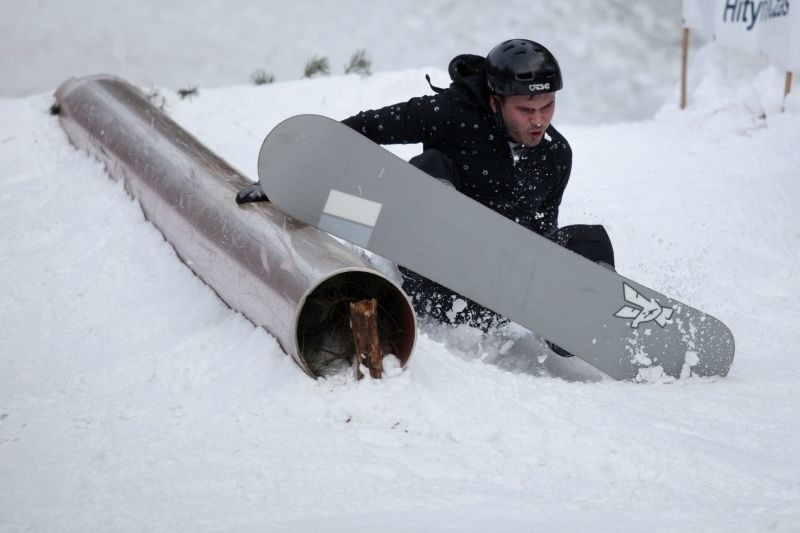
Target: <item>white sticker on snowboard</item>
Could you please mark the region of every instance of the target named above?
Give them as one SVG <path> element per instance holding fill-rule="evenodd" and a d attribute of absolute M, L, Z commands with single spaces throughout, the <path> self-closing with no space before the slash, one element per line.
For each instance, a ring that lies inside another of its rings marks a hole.
<path fill-rule="evenodd" d="M 335 190 L 331 190 L 323 210 L 324 214 L 333 216 L 370 227 L 374 227 L 376 223 L 382 207 L 381 203 L 376 202 L 363 198 Z"/>
<path fill-rule="evenodd" d="M 316 227 L 362 247 L 367 248 L 382 208 L 382 204 L 377 202 L 335 190 L 331 190 L 318 223 Z"/>

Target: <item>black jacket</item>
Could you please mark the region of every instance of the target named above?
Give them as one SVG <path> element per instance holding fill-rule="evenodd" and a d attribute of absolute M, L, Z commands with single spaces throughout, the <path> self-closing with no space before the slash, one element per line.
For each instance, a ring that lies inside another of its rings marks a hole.
<path fill-rule="evenodd" d="M 489 106 L 489 94 L 485 78 L 485 58 L 473 55 L 459 55 L 448 65 L 452 83 L 448 89 L 433 89 L 438 94 L 413 98 L 406 102 L 360 113 L 342 122 L 378 144 L 422 143 L 424 149 L 438 148 L 454 163 L 460 179 L 459 191 L 537 233 L 547 234 L 556 229 L 559 205 L 570 175 L 572 155 L 570 146 L 551 124 L 548 128 L 544 138 L 537 146 L 527 149 L 515 160 L 509 144 L 510 138 Z"/>

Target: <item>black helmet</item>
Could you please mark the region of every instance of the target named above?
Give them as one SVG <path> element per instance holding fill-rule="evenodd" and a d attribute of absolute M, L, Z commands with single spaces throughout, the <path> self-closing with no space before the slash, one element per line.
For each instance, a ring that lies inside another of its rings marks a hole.
<path fill-rule="evenodd" d="M 530 40 L 522 39 L 511 39 L 503 42 L 493 48 L 488 54 L 486 71 L 488 85 L 492 92 L 499 95 L 531 95 L 556 91 L 562 88 L 562 80 L 560 68 L 553 54 L 542 45 Z"/>

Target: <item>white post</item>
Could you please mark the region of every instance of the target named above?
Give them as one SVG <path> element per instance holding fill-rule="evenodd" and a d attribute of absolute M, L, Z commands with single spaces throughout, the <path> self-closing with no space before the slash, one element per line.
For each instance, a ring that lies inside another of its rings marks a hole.
<path fill-rule="evenodd" d="M 688 55 L 689 37 L 690 31 L 688 27 L 683 28 L 682 43 L 681 66 L 681 76 L 680 99 L 680 109 L 684 110 L 687 104 L 687 69 Z"/>

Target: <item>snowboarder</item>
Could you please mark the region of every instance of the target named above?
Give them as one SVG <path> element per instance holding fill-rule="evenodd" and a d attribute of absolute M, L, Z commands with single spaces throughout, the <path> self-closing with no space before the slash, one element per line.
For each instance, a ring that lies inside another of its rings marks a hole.
<path fill-rule="evenodd" d="M 449 63 L 450 85 L 446 90 L 429 85 L 435 94 L 418 97 L 379 109 L 361 112 L 342 121 L 377 144 L 423 143 L 423 152 L 410 160 L 413 165 L 452 186 L 460 192 L 529 229 L 593 261 L 614 265 L 613 248 L 605 229 L 598 225 L 577 225 L 558 228 L 558 210 L 571 172 L 572 154 L 568 141 L 551 125 L 556 103 L 556 92 L 563 86 L 560 68 L 554 56 L 542 45 L 527 39 L 511 39 L 496 45 L 486 57 L 467 54 L 457 56 Z M 505 322 L 504 318 L 440 285 L 401 266 L 405 289 L 409 294 L 420 317 L 446 323 L 466 323 L 486 331 Z M 255 183 L 240 193 L 236 201 L 243 202 L 265 197 Z"/>
<path fill-rule="evenodd" d="M 556 103 L 556 91 L 562 88 L 562 75 L 556 59 L 544 46 L 524 38 L 503 41 L 491 50 L 487 57 L 460 54 L 451 61 L 448 69 L 452 82 L 447 90 L 430 86 L 436 95 L 413 98 L 407 102 L 360 113 L 342 121 L 378 144 L 423 143 L 423 152 L 409 161 L 418 168 L 450 184 L 460 192 L 524 226 L 594 261 L 614 265 L 613 249 L 605 229 L 597 225 L 581 225 L 558 228 L 558 210 L 570 175 L 572 154 L 568 141 L 551 125 Z M 404 287 L 412 297 L 419 315 L 443 322 L 467 323 L 485 330 L 504 321 L 498 315 L 403 267 Z"/>

